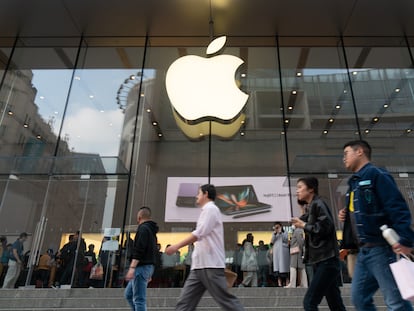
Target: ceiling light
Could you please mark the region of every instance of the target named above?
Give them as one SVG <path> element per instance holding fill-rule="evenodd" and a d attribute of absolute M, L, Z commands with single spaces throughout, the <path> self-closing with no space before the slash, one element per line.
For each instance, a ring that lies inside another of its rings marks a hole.
<path fill-rule="evenodd" d="M 323 133 L 323 134 L 327 134 L 328 132 L 328 130 L 324 130 Z"/>
<path fill-rule="evenodd" d="M 23 128 L 28 128 L 28 124 L 25 123 L 23 126 L 25 127 Z"/>
<path fill-rule="evenodd" d="M 291 94 L 294 95 L 298 94 L 297 93 L 297 91 L 296 90 L 292 90 Z"/>
<path fill-rule="evenodd" d="M 153 121 L 152 124 L 153 126 L 157 126 L 159 124 L 155 121 Z"/>
<path fill-rule="evenodd" d="M 331 117 L 328 121 L 331 123 L 335 122 L 334 121 L 333 117 L 332 119 Z"/>
<path fill-rule="evenodd" d="M 10 116 L 14 114 L 13 113 L 10 109 L 8 112 L 8 116 L 9 114 Z"/>
<path fill-rule="evenodd" d="M 367 134 L 371 131 L 368 129 L 366 129 L 365 132 Z"/>
<path fill-rule="evenodd" d="M 406 129 L 406 133 L 411 133 L 412 129 Z"/>
<path fill-rule="evenodd" d="M 149 109 L 148 107 L 146 110 L 147 113 L 150 113 L 151 111 L 150 107 Z"/>
<path fill-rule="evenodd" d="M 245 78 L 247 75 L 244 73 L 242 73 L 241 76 L 243 78 Z"/>
<path fill-rule="evenodd" d="M 396 88 L 395 91 L 396 93 L 400 92 L 400 88 Z"/>
<path fill-rule="evenodd" d="M 335 107 L 336 109 L 340 109 L 341 107 L 338 103 Z"/>
<path fill-rule="evenodd" d="M 89 95 L 89 98 L 92 99 L 94 98 L 94 95 Z"/>
<path fill-rule="evenodd" d="M 164 135 L 162 133 L 158 133 L 158 137 L 162 137 Z"/>
<path fill-rule="evenodd" d="M 352 73 L 353 75 L 357 75 L 357 71 L 353 71 Z"/>
<path fill-rule="evenodd" d="M 288 106 L 288 109 L 291 110 L 294 108 L 292 106 Z"/>
<path fill-rule="evenodd" d="M 388 104 L 384 104 L 383 106 L 384 108 L 388 108 L 389 105 Z"/>
<path fill-rule="evenodd" d="M 297 72 L 296 75 L 297 77 L 301 77 L 302 75 L 302 73 L 301 72 Z"/>
<path fill-rule="evenodd" d="M 377 117 L 375 117 L 371 120 L 376 123 L 377 122 L 379 121 L 379 118 Z"/>

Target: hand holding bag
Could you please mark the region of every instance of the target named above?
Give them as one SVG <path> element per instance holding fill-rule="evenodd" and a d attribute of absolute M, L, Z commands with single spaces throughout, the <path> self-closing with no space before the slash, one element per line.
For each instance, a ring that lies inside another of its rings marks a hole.
<path fill-rule="evenodd" d="M 390 264 L 390 267 L 399 290 L 403 299 L 407 300 L 414 301 L 414 262 L 405 258 L 401 258 L 401 259 L 394 263 Z"/>
<path fill-rule="evenodd" d="M 290 250 L 290 254 L 298 254 L 300 251 L 299 246 L 294 246 L 296 247 L 291 247 Z"/>
<path fill-rule="evenodd" d="M 90 279 L 99 280 L 103 280 L 103 277 L 104 273 L 102 264 L 99 262 L 93 266 L 91 270 L 90 277 Z"/>
<path fill-rule="evenodd" d="M 229 288 L 233 287 L 234 284 L 237 278 L 237 273 L 234 272 L 227 268 L 225 268 L 224 273 L 225 271 L 225 276 L 228 289 Z"/>

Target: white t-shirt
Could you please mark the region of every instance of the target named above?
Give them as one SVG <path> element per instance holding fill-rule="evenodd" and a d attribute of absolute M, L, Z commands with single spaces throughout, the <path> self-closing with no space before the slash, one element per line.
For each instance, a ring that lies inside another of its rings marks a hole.
<path fill-rule="evenodd" d="M 191 233 L 197 237 L 192 257 L 192 264 L 191 269 L 216 268 L 225 268 L 224 236 L 222 218 L 221 213 L 217 206 L 211 201 L 203 205 L 201 214 L 197 222 L 196 229 Z"/>

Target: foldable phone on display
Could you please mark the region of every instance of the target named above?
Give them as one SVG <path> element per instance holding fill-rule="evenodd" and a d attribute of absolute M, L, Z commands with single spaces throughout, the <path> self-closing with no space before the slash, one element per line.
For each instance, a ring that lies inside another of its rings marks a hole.
<path fill-rule="evenodd" d="M 196 183 L 180 183 L 176 202 L 176 206 L 179 207 L 196 207 L 196 198 L 200 184 Z"/>
<path fill-rule="evenodd" d="M 246 214 L 246 216 L 253 215 L 259 213 L 266 212 L 270 211 L 271 205 L 264 203 L 258 201 L 257 196 L 254 189 L 252 185 L 236 185 L 234 186 L 216 186 L 217 195 L 215 202 L 223 214 L 228 215 L 237 215 L 233 217 L 235 218 L 242 217 L 242 214 Z"/>

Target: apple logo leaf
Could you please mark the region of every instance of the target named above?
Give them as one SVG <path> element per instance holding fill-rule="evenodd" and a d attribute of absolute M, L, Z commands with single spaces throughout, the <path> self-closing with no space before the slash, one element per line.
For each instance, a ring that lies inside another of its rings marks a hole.
<path fill-rule="evenodd" d="M 206 52 L 207 55 L 210 55 L 216 53 L 221 49 L 222 49 L 226 42 L 226 36 L 221 36 L 212 41 L 208 46 Z"/>

